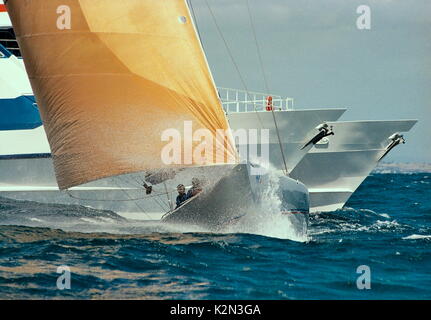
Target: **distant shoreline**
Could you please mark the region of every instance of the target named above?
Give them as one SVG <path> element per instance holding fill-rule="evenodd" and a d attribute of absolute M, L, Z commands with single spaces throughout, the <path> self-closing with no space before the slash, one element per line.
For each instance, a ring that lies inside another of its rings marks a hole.
<path fill-rule="evenodd" d="M 431 163 L 392 163 L 388 162 L 388 163 L 383 162 L 378 165 L 373 171 L 373 173 L 416 173 L 420 172 L 431 173 Z"/>

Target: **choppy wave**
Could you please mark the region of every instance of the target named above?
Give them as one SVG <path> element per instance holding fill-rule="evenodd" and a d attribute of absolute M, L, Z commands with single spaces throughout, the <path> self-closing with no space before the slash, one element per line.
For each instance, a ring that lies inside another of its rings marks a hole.
<path fill-rule="evenodd" d="M 265 226 L 264 221 L 255 229 L 231 230 L 224 234 L 216 234 L 188 227 L 163 225 L 159 223 L 130 220 L 111 212 L 76 206 L 44 205 L 32 202 L 0 199 L 0 297 L 7 299 L 19 298 L 98 299 L 116 298 L 123 299 L 320 299 L 431 299 L 429 267 L 431 263 L 431 192 L 422 181 L 429 182 L 429 174 L 398 175 L 394 174 L 374 174 L 367 179 L 343 210 L 310 215 L 309 237 L 303 242 L 281 239 L 286 229 L 276 230 L 283 223 L 275 220 Z M 70 266 L 71 273 L 71 290 L 60 290 L 56 288 L 57 268 L 62 265 Z M 358 290 L 356 286 L 357 275 L 356 270 L 362 264 L 371 268 L 371 290 Z"/>

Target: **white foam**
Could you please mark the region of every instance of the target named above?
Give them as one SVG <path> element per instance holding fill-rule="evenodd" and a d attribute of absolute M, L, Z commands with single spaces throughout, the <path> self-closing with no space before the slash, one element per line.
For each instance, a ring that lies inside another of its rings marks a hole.
<path fill-rule="evenodd" d="M 255 212 L 248 212 L 246 216 L 241 219 L 237 224 L 229 228 L 229 232 L 249 233 L 283 239 L 287 239 L 295 241 L 304 242 L 309 240 L 306 233 L 301 232 L 304 230 L 296 230 L 296 229 L 292 220 L 294 215 L 286 214 L 282 214 L 282 209 L 281 208 L 282 202 L 278 194 L 279 179 L 282 173 L 272 168 L 268 170 L 268 182 L 267 187 L 262 193 L 262 198 L 261 205 L 255 208 Z"/>
<path fill-rule="evenodd" d="M 117 212 L 117 214 L 127 219 L 135 220 L 150 221 L 156 220 L 160 220 L 165 213 L 161 212 Z"/>
<path fill-rule="evenodd" d="M 426 239 L 431 239 L 431 235 L 420 235 L 415 234 L 405 237 L 401 238 L 405 240 L 409 240 Z"/>
<path fill-rule="evenodd" d="M 93 219 L 85 218 L 81 217 L 80 220 L 81 220 L 88 223 L 97 224 L 100 222 Z"/>

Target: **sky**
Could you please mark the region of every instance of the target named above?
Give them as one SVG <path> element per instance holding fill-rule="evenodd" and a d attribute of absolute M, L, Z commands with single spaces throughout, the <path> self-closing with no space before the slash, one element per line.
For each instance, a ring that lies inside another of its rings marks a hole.
<path fill-rule="evenodd" d="M 344 107 L 348 109 L 340 120 L 376 120 L 419 119 L 418 124 L 405 136 L 408 143 L 394 149 L 384 160 L 398 162 L 431 162 L 431 0 L 248 0 L 270 93 L 295 98 L 295 109 L 334 107 Z M 245 0 L 191 0 L 196 17 L 196 21 L 211 70 L 217 86 L 245 89 L 232 63 L 206 4 L 208 2 L 248 89 L 252 91 L 267 92 L 261 69 Z M 357 19 L 362 15 L 356 11 L 360 5 L 370 6 L 370 30 L 357 29 Z"/>

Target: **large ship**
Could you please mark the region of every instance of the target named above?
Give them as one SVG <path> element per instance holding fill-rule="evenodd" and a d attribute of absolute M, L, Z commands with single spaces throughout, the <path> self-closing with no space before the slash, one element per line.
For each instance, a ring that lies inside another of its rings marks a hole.
<path fill-rule="evenodd" d="M 294 99 L 266 93 L 250 92 L 235 89 L 219 88 L 231 126 L 235 129 L 246 128 L 266 128 L 270 130 L 269 147 L 270 157 L 270 165 L 275 169 L 281 171 L 287 170 L 290 176 L 302 182 L 308 187 L 310 194 L 310 212 L 333 211 L 342 208 L 350 197 L 377 165 L 397 145 L 405 142 L 402 133 L 408 132 L 418 120 L 387 120 L 337 121 L 347 110 L 334 108 L 326 109 L 296 109 L 294 105 Z M 282 140 L 282 147 L 286 155 L 284 160 L 282 156 L 271 112 L 266 111 L 269 96 L 271 99 Z"/>
<path fill-rule="evenodd" d="M 334 211 L 343 207 L 350 197 L 383 158 L 396 144 L 403 143 L 402 133 L 408 132 L 415 124 L 417 120 L 383 120 L 381 121 L 348 121 L 328 122 L 336 134 L 323 140 L 315 145 L 301 160 L 291 172 L 290 176 L 299 180 L 306 184 L 310 193 L 310 210 L 314 212 L 319 211 Z"/>
<path fill-rule="evenodd" d="M 303 183 L 310 189 L 311 211 L 324 211 L 342 208 L 348 199 L 385 154 L 393 147 L 401 132 L 408 132 L 416 120 L 376 121 L 337 121 L 347 109 L 342 108 L 300 109 L 294 107 L 293 99 L 272 94 L 225 88 L 218 88 L 219 96 L 228 118 L 231 129 L 269 129 L 269 165 L 275 172 L 283 172 Z M 142 175 L 131 174 L 124 177 L 113 177 L 82 185 L 61 192 L 56 183 L 50 148 L 31 89 L 16 39 L 4 6 L 0 6 L 0 66 L 1 70 L 0 103 L 0 195 L 17 199 L 54 203 L 77 204 L 127 213 L 145 211 L 148 218 L 157 218 L 167 211 L 174 198 L 175 190 L 162 187 L 150 196 L 145 195 Z M 179 174 L 172 184 L 181 182 L 183 177 Z"/>
<path fill-rule="evenodd" d="M 304 183 L 310 190 L 310 211 L 331 211 L 342 208 L 349 198 L 375 167 L 391 143 L 391 136 L 397 133 L 409 131 L 416 121 L 411 120 L 361 121 L 337 121 L 347 109 L 294 109 L 292 105 L 284 102 L 290 99 L 272 95 L 278 124 L 282 137 L 282 147 L 286 155 L 286 165 L 290 176 Z M 166 201 L 166 194 L 144 198 L 141 177 L 130 177 L 121 181 L 114 179 L 72 189 L 68 192 L 60 192 L 56 185 L 50 149 L 43 126 L 38 122 L 39 117 L 35 116 L 37 126 L 28 129 L 29 123 L 24 122 L 13 130 L 0 130 L 0 163 L 0 195 L 16 199 L 83 205 L 120 212 L 137 212 L 142 209 L 154 218 L 160 216 L 167 207 L 160 204 Z M 277 171 L 285 170 L 279 145 L 273 125 L 271 113 L 263 110 L 251 111 L 250 103 L 264 110 L 267 94 L 248 92 L 254 100 L 222 98 L 232 130 L 262 128 L 269 129 L 270 166 Z M 302 147 L 319 133 L 318 127 L 324 123 L 331 127 L 334 134 L 304 148 Z M 27 113 L 22 104 L 18 104 L 14 106 L 20 115 Z M 218 88 L 221 93 L 227 91 L 245 93 L 234 89 Z M 171 200 L 175 191 L 169 190 Z M 25 71 L 21 69 L 21 76 L 26 77 Z"/>

